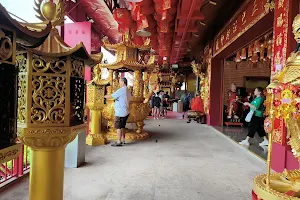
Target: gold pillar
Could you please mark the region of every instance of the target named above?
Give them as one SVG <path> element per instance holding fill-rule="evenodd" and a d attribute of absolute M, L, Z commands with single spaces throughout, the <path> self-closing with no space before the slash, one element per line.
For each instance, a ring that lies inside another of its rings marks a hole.
<path fill-rule="evenodd" d="M 31 182 L 29 190 L 30 195 L 29 198 L 31 200 L 41 200 L 39 199 L 48 200 L 56 200 L 63 199 L 63 192 L 62 187 L 63 189 L 64 175 L 64 164 L 65 148 L 63 147 L 58 149 L 52 150 L 38 150 L 32 149 L 32 160 L 30 176 L 30 180 Z"/>
<path fill-rule="evenodd" d="M 44 41 L 40 46 L 30 50 L 17 52 L 16 61 L 19 69 L 18 80 L 19 85 L 18 90 L 18 136 L 20 141 L 28 146 L 32 149 L 32 158 L 30 176 L 29 196 L 30 200 L 63 200 L 64 160 L 66 145 L 76 138 L 77 134 L 86 130 L 86 124 L 84 124 L 84 101 L 85 91 L 84 70 L 86 63 L 90 66 L 100 62 L 102 58 L 102 54 L 94 55 L 88 55 L 82 42 L 73 48 L 70 47 L 62 40 L 56 27 L 64 25 L 64 17 L 66 7 L 63 0 L 49 1 L 45 2 L 38 0 L 36 4 L 37 17 L 43 21 L 41 24 L 28 24 L 28 30 L 34 30 L 36 35 L 40 32 L 39 27 L 44 27 L 46 22 L 52 25 L 51 30 L 48 36 L 43 36 Z"/>
<path fill-rule="evenodd" d="M 145 98 L 149 92 L 149 73 L 147 72 L 143 72 L 143 80 L 144 84 L 143 93 L 143 97 Z"/>
<path fill-rule="evenodd" d="M 111 94 L 112 94 L 114 90 L 113 86 L 113 75 L 114 71 L 111 69 L 108 70 L 109 72 L 108 80 L 111 84 L 112 82 L 112 84 L 108 89 L 108 93 Z"/>
<path fill-rule="evenodd" d="M 143 88 L 142 73 L 140 70 L 135 70 L 134 73 L 134 81 L 133 96 L 137 98 L 141 98 L 143 95 Z"/>

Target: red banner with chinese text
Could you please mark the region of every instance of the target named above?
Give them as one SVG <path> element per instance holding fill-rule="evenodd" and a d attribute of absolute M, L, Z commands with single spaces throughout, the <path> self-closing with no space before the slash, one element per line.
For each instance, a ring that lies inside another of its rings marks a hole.
<path fill-rule="evenodd" d="M 241 8 L 225 26 L 214 39 L 214 56 L 220 53 L 221 52 L 238 38 L 248 30 L 266 15 L 269 13 L 272 6 L 269 0 L 249 0 L 245 2 L 245 3 Z"/>
<path fill-rule="evenodd" d="M 288 25 L 292 23 L 289 19 L 289 11 L 290 9 L 289 0 L 277 0 L 275 6 L 274 19 L 273 38 L 274 38 L 272 62 L 273 63 L 272 70 L 272 77 L 282 70 L 286 62 L 288 56 L 287 53 L 288 43 L 287 45 L 288 38 L 288 34 L 290 30 Z M 286 130 L 285 125 L 283 119 L 275 119 L 274 124 L 273 141 L 282 145 L 286 145 Z"/>

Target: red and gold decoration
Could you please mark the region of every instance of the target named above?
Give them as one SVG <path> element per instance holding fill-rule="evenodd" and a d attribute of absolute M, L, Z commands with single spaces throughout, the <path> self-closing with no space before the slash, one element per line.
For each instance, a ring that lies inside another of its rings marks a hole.
<path fill-rule="evenodd" d="M 284 24 L 291 24 L 291 22 L 288 17 L 289 15 L 289 11 L 290 7 L 289 4 L 289 0 L 280 0 L 280 1 L 276 3 L 276 8 L 274 14 L 274 41 L 273 62 L 272 75 L 273 77 L 276 73 L 280 72 L 285 64 L 287 56 L 287 45 L 288 33 L 290 31 L 288 26 Z"/>
<path fill-rule="evenodd" d="M 200 64 L 197 64 L 194 60 L 191 64 L 194 73 L 200 80 L 200 86 L 201 84 L 200 94 L 201 98 L 203 101 L 204 110 L 205 114 L 209 114 L 209 110 L 210 94 L 210 87 L 211 67 L 211 63 L 212 53 L 212 49 L 209 48 L 207 45 L 204 51 L 204 62 Z"/>
<path fill-rule="evenodd" d="M 273 10 L 275 5 L 274 0 L 250 0 L 227 25 L 215 38 L 214 41 L 214 53 L 213 57 L 217 55 L 237 39 L 271 11 Z"/>
<path fill-rule="evenodd" d="M 290 1 L 288 0 L 281 0 L 275 3 L 276 8 L 274 14 L 274 29 L 273 34 L 274 34 L 272 62 L 271 77 L 273 79 L 278 76 L 278 73 L 280 73 L 284 66 L 288 55 L 287 52 L 288 45 L 287 41 L 289 36 L 289 32 L 291 32 L 290 27 L 286 24 L 291 24 L 291 19 L 289 19 Z M 274 138 L 274 142 L 279 143 L 277 144 L 285 145 L 286 141 L 285 134 L 286 133 L 284 123 L 282 117 L 274 118 L 274 128 L 276 135 Z M 268 53 L 270 56 L 271 49 L 269 49 Z M 281 102 L 277 99 L 276 102 L 278 104 Z"/>
<path fill-rule="evenodd" d="M 275 117 L 279 118 L 279 116 L 283 119 L 287 127 L 287 133 L 286 137 L 294 155 L 300 162 L 300 88 L 299 80 L 300 76 L 300 52 L 298 48 L 295 53 L 294 51 L 287 60 L 286 64 L 282 71 L 273 77 L 273 81 L 268 87 L 268 93 L 272 96 L 270 102 L 268 109 L 269 117 L 265 123 L 265 128 L 269 133 L 269 149 L 267 174 L 260 175 L 255 178 L 253 191 L 256 195 L 257 199 L 269 200 L 276 199 L 300 199 L 300 190 L 299 186 L 300 182 L 300 170 L 289 170 L 285 169 L 283 173 L 277 173 L 271 174 L 270 169 L 272 146 L 272 139 L 275 135 L 276 130 L 272 127 L 267 126 L 268 122 L 273 124 Z M 299 35 L 300 29 L 300 14 L 295 19 L 293 25 L 293 31 L 296 37 Z"/>
<path fill-rule="evenodd" d="M 264 128 L 266 132 L 267 133 L 271 133 L 271 132 L 273 128 L 273 123 L 272 119 L 271 119 L 268 117 L 267 117 L 264 122 Z"/>
<path fill-rule="evenodd" d="M 272 32 L 266 34 L 257 40 L 253 43 L 251 43 L 247 46 L 243 48 L 237 52 L 234 61 L 237 63 L 247 60 L 251 61 L 252 63 L 256 63 L 259 61 L 265 61 L 270 62 L 270 60 L 272 52 L 272 45 L 273 43 L 272 34 L 273 36 Z M 248 49 L 248 53 L 247 55 L 247 51 Z"/>

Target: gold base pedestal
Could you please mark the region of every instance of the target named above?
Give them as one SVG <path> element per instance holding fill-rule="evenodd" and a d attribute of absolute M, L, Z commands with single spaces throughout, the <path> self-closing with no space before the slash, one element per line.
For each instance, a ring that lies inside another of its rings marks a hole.
<path fill-rule="evenodd" d="M 126 140 L 127 141 L 135 141 L 142 140 L 146 139 L 150 137 L 150 134 L 144 131 L 140 132 L 142 133 L 137 133 L 137 131 L 136 130 L 126 129 L 125 128 L 126 136 L 125 134 Z M 116 132 L 109 132 L 106 134 L 106 138 L 109 140 L 116 140 L 118 139 L 117 134 Z"/>
<path fill-rule="evenodd" d="M 106 137 L 101 134 L 89 134 L 86 139 L 86 144 L 92 146 L 98 146 L 107 144 L 107 140 Z"/>
<path fill-rule="evenodd" d="M 300 189 L 298 184 L 299 184 L 297 180 L 294 182 L 292 179 L 291 181 L 285 180 L 284 175 L 280 173 L 274 173 L 270 174 L 270 186 L 268 187 L 266 183 L 267 175 L 265 174 L 258 175 L 254 180 L 254 184 L 253 189 L 254 193 L 258 196 L 258 199 L 267 200 L 285 200 L 298 199 L 300 200 L 300 192 L 299 194 Z M 292 174 L 296 174 L 300 173 L 300 170 L 292 170 L 288 172 L 291 172 Z"/>

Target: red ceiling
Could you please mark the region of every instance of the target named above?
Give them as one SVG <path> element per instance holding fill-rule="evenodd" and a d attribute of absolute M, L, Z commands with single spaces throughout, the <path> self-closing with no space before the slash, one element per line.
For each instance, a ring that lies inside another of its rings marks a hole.
<path fill-rule="evenodd" d="M 123 8 L 114 10 L 114 16 L 119 25 L 119 30 L 125 32 L 129 28 L 135 31 L 144 28 L 151 32 L 151 44 L 153 49 L 157 52 L 160 57 L 166 57 L 171 64 L 176 63 L 186 54 L 190 47 L 187 42 L 191 41 L 192 37 L 191 33 L 197 32 L 196 20 L 204 20 L 204 16 L 200 11 L 203 1 L 203 0 L 144 0 L 140 2 L 130 2 L 131 8 L 130 15 Z"/>
<path fill-rule="evenodd" d="M 188 42 L 191 41 L 192 37 L 191 33 L 196 32 L 198 32 L 196 24 L 197 19 L 198 20 L 203 20 L 204 18 L 203 14 L 200 13 L 200 9 L 202 5 L 203 1 L 204 0 L 185 0 L 184 2 L 180 1 L 178 5 L 177 15 L 175 21 L 175 32 L 174 34 L 172 50 L 170 58 L 170 62 L 173 63 L 177 63 L 190 49 Z"/>
<path fill-rule="evenodd" d="M 160 58 L 167 57 L 167 61 L 172 64 L 177 63 L 193 48 L 193 50 L 203 43 L 207 41 L 207 31 L 212 30 L 216 30 L 214 24 L 223 20 L 224 14 L 229 13 L 229 8 L 233 5 L 238 5 L 241 0 L 215 0 L 213 1 L 205 0 L 142 0 L 138 3 L 137 0 L 121 0 L 126 2 L 127 6 L 130 2 L 130 7 L 125 8 L 129 14 L 129 18 L 127 24 L 121 23 L 115 19 L 103 0 L 80 0 L 80 3 L 84 8 L 88 14 L 95 22 L 93 26 L 97 32 L 105 34 L 113 42 L 117 42 L 121 39 L 119 31 L 129 27 L 135 39 L 139 44 L 146 40 L 139 37 L 134 33 L 142 27 L 146 28 L 152 35 L 150 36 L 152 48 L 156 51 Z M 112 2 L 114 0 L 105 0 Z M 198 22 L 203 22 L 202 24 Z"/>

